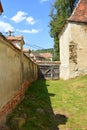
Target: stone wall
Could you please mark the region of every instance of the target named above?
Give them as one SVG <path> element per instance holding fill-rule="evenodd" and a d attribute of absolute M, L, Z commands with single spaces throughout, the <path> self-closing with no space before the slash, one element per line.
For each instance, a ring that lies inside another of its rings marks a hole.
<path fill-rule="evenodd" d="M 22 95 L 23 95 L 25 90 L 32 81 L 36 80 L 38 76 L 37 75 L 37 65 L 28 58 L 28 57 L 21 53 L 21 50 L 18 49 L 10 43 L 8 42 L 4 36 L 0 34 L 0 124 L 5 118 L 4 114 L 5 115 L 13 108 L 14 108 L 17 103 L 21 100 Z"/>
<path fill-rule="evenodd" d="M 70 29 L 70 25 L 68 25 L 66 24 L 64 29 L 62 31 L 60 37 L 60 78 L 64 79 L 68 79 L 69 77 L 69 43 L 71 40 Z"/>
<path fill-rule="evenodd" d="M 73 78 L 74 77 L 78 76 L 82 74 L 87 74 L 87 60 L 86 62 L 87 54 L 87 25 L 80 23 L 73 23 L 71 22 L 70 24 L 69 22 L 63 30 L 60 36 L 60 59 L 61 63 L 60 70 L 60 78 L 65 79 Z"/>
<path fill-rule="evenodd" d="M 82 24 L 80 23 L 71 23 L 71 30 L 72 40 L 74 43 L 77 49 L 75 50 L 77 50 L 76 54 L 77 52 L 76 56 L 77 54 L 76 58 L 77 62 L 76 60 L 77 63 L 75 63 L 75 68 L 73 65 L 73 67 L 70 74 L 71 76 L 71 77 L 75 74 L 73 73 L 77 73 L 74 75 L 78 75 L 77 76 L 82 74 L 84 74 L 82 75 L 87 74 L 87 60 L 86 62 L 87 56 L 87 25 L 83 23 Z M 72 66 L 71 63 L 70 66 Z"/>

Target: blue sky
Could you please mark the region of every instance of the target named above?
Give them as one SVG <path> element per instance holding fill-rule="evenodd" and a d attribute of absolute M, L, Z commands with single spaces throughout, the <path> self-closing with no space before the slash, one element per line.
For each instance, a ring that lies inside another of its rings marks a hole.
<path fill-rule="evenodd" d="M 50 13 L 52 3 L 53 5 L 53 0 L 1 0 L 3 7 L 4 11 L 3 13 L 0 17 L 0 32 L 2 32 L 5 36 L 6 34 L 6 32 L 10 30 L 15 32 L 11 35 L 23 35 L 25 43 L 24 48 L 36 49 L 40 49 L 45 48 L 45 49 L 50 48 L 52 48 L 54 44 L 53 41 L 54 40 L 50 37 L 49 32 L 50 28 L 48 27 L 50 19 L 49 15 Z"/>

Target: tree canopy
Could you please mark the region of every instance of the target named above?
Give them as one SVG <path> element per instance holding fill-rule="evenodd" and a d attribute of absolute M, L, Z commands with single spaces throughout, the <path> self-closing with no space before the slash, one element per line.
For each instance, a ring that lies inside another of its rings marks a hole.
<path fill-rule="evenodd" d="M 59 41 L 58 36 L 63 27 L 64 24 L 67 19 L 71 14 L 76 4 L 77 1 L 78 3 L 78 0 L 56 0 L 54 3 L 50 12 L 50 15 L 48 15 L 52 18 L 51 19 L 49 23 L 50 31 L 50 35 L 54 40 L 54 60 L 58 60 L 59 58 Z"/>

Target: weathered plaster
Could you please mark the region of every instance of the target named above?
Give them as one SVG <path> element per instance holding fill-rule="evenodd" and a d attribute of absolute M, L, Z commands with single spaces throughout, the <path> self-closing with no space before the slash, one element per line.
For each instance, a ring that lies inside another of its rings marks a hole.
<path fill-rule="evenodd" d="M 60 78 L 67 79 L 75 77 L 82 74 L 87 74 L 87 60 L 86 62 L 87 56 L 87 26 L 86 24 L 74 23 L 68 23 L 61 35 L 60 38 L 60 59 L 61 63 L 60 70 Z"/>
<path fill-rule="evenodd" d="M 10 43 L 2 36 L 0 34 L 0 112 L 2 115 L 6 114 L 10 107 L 8 107 L 8 104 L 11 100 L 12 104 L 10 104 L 10 105 L 14 104 L 13 100 L 15 95 L 17 95 L 17 93 L 19 93 L 19 97 L 16 98 L 19 98 L 21 95 L 22 91 L 25 92 L 22 89 L 22 85 L 26 83 L 27 80 L 30 84 L 30 82 L 35 80 L 35 78 L 36 80 L 38 75 L 37 70 L 37 65 L 28 58 L 30 57 L 27 57 L 27 56 L 23 54 L 23 58 L 21 63 L 21 52 L 22 51 L 18 49 Z M 21 79 L 22 71 L 21 65 L 22 63 L 23 69 L 23 80 L 21 83 Z M 1 116 L 0 114 L 0 118 L 1 120 Z M 32 74 L 33 72 L 33 76 Z M 16 99 L 18 100 L 20 99 Z M 5 108 L 7 109 L 4 109 Z"/>

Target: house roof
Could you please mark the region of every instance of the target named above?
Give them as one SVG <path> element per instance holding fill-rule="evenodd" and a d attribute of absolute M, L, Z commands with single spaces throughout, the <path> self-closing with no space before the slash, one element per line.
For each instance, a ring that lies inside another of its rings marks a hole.
<path fill-rule="evenodd" d="M 19 36 L 8 36 L 6 37 L 8 41 L 12 42 L 15 41 L 23 41 L 23 45 L 24 43 L 23 36 L 21 35 Z"/>
<path fill-rule="evenodd" d="M 30 51 L 29 48 L 23 48 L 24 53 L 25 52 L 29 52 Z"/>
<path fill-rule="evenodd" d="M 28 48 L 24 48 L 23 51 L 25 53 L 31 53 L 31 50 Z"/>
<path fill-rule="evenodd" d="M 68 21 L 75 22 L 80 22 L 87 23 L 87 0 L 79 0 L 79 1 L 72 14 L 68 20 Z"/>
<path fill-rule="evenodd" d="M 3 9 L 1 1 L 0 2 L 0 16 L 3 12 Z"/>
<path fill-rule="evenodd" d="M 37 52 L 31 52 L 30 56 L 40 57 L 44 58 Z"/>
<path fill-rule="evenodd" d="M 21 36 L 7 36 L 7 39 L 13 41 L 18 40 L 16 41 L 21 41 L 23 37 Z"/>
<path fill-rule="evenodd" d="M 11 43 L 8 39 L 7 41 L 7 39 L 0 31 L 0 36 L 1 38 L 12 46 L 19 51 L 21 50 L 12 44 Z"/>
<path fill-rule="evenodd" d="M 52 54 L 50 53 L 41 53 L 39 54 L 45 58 L 52 58 Z"/>

